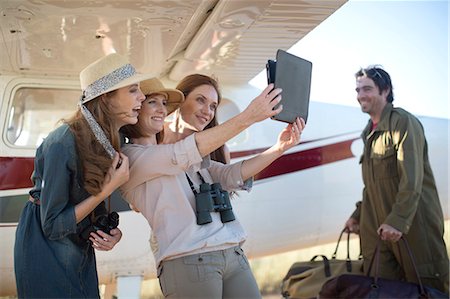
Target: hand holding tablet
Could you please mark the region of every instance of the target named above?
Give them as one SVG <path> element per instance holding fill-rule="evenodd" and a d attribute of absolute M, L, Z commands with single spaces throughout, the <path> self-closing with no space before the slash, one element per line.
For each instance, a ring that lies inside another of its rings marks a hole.
<path fill-rule="evenodd" d="M 275 84 L 275 88 L 282 88 L 282 99 L 280 103 L 283 105 L 283 110 L 271 119 L 289 123 L 293 123 L 297 117 L 303 118 L 307 123 L 308 113 L 310 92 L 312 68 L 312 63 L 309 61 L 291 54 L 279 49 L 276 56 L 276 61 L 272 60 L 268 60 L 266 67 L 267 72 L 268 84 L 273 83 Z M 279 104 L 274 108 L 278 107 Z"/>

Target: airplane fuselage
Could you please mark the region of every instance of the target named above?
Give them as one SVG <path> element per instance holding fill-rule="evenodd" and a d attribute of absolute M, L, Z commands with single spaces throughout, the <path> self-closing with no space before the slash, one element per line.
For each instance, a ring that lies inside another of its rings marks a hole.
<path fill-rule="evenodd" d="M 240 192 L 232 202 L 236 214 L 249 236 L 243 247 L 250 258 L 259 257 L 332 242 L 353 210 L 355 202 L 361 199 L 362 185 L 359 157 L 362 152 L 361 130 L 369 118 L 357 108 L 313 102 L 310 107 L 310 118 L 300 144 L 292 149 L 255 177 L 255 183 L 252 192 Z M 3 138 L 0 147 L 0 237 L 1 241 L 0 269 L 3 278 L 0 284 L 1 296 L 15 293 L 13 270 L 13 252 L 14 236 L 21 209 L 28 198 L 28 192 L 31 187 L 31 175 L 36 144 L 32 146 L 23 146 L 27 141 L 38 142 L 43 139 L 42 132 L 49 132 L 55 125 L 50 122 L 41 123 L 50 126 L 37 129 L 27 118 L 34 119 L 55 113 L 61 113 L 60 118 L 76 106 L 69 109 L 54 109 L 55 105 L 38 104 L 39 95 L 32 97 L 27 94 L 47 88 L 45 80 L 39 83 L 39 88 L 30 82 L 17 83 L 17 77 L 5 85 L 5 77 L 1 77 L 5 91 L 12 90 L 11 85 L 24 89 L 16 95 L 23 93 L 32 98 L 31 103 L 25 105 L 16 99 L 11 101 L 1 100 L 1 130 Z M 146 279 L 156 277 L 155 264 L 149 244 L 150 232 L 149 225 L 142 215 L 130 210 L 117 193 L 114 199 L 113 209 L 120 211 L 120 227 L 123 232 L 123 238 L 111 252 L 97 252 L 97 261 L 100 283 L 113 284 L 118 276 L 139 276 Z M 448 220 L 448 175 L 446 171 L 448 166 L 448 137 L 444 136 L 449 124 L 447 119 L 421 117 L 429 144 L 429 155 L 435 175 L 445 216 Z M 262 151 L 273 143 L 284 124 L 270 119 L 249 128 L 243 133 L 230 141 L 229 146 L 233 162 L 249 157 Z M 66 89 L 70 94 L 76 90 L 70 83 L 62 80 L 58 92 Z M 218 115 L 224 120 L 241 108 L 237 106 Z M 339 121 L 333 125 L 329 122 L 337 114 Z M 24 106 L 21 112 L 17 112 L 20 105 Z M 247 93 L 258 92 L 249 88 Z M 17 126 L 22 126 L 19 133 Z M 15 129 L 16 134 L 10 134 Z"/>

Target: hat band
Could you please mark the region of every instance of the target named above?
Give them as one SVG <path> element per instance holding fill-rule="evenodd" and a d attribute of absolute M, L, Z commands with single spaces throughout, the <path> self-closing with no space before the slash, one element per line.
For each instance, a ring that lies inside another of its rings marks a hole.
<path fill-rule="evenodd" d="M 83 92 L 82 104 L 104 93 L 108 90 L 122 81 L 126 79 L 131 77 L 136 74 L 135 68 L 131 64 L 127 64 L 110 73 L 97 80 L 88 86 L 86 88 Z"/>
<path fill-rule="evenodd" d="M 97 140 L 103 147 L 110 157 L 112 159 L 113 159 L 116 153 L 115 149 L 114 149 L 106 135 L 102 129 L 88 109 L 84 105 L 80 105 L 82 115 L 84 116 L 90 127 L 94 135 Z"/>

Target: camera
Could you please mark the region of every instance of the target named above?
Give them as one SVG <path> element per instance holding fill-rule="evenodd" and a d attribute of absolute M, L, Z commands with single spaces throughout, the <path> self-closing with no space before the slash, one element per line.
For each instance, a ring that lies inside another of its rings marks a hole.
<path fill-rule="evenodd" d="M 94 219 L 91 224 L 82 231 L 81 236 L 84 240 L 89 240 L 90 234 L 91 232 L 95 232 L 98 230 L 100 230 L 110 235 L 110 231 L 118 226 L 119 222 L 119 216 L 117 212 L 112 212 L 108 214 L 101 214 L 94 217 Z"/>
<path fill-rule="evenodd" d="M 200 186 L 200 192 L 195 194 L 196 206 L 196 216 L 198 225 L 203 225 L 212 222 L 211 212 L 219 212 L 222 223 L 230 222 L 236 219 L 234 215 L 229 197 L 229 193 L 221 188 L 220 183 L 209 184 L 207 183 L 202 183 Z"/>

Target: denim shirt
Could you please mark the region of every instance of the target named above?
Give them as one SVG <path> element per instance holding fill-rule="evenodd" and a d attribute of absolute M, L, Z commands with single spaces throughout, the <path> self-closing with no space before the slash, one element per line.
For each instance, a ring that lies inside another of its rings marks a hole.
<path fill-rule="evenodd" d="M 82 187 L 83 181 L 82 168 L 77 153 L 74 135 L 66 123 L 50 133 L 37 150 L 35 161 L 35 168 L 31 178 L 34 184 L 30 194 L 35 200 L 39 200 L 41 204 L 27 203 L 20 218 L 16 234 L 15 255 L 15 262 L 16 278 L 19 297 L 67 297 L 98 298 L 98 280 L 96 268 L 94 251 L 90 243 L 83 239 L 78 235 L 91 223 L 88 216 L 77 225 L 74 206 L 91 195 Z M 96 209 L 105 209 L 104 202 Z"/>

